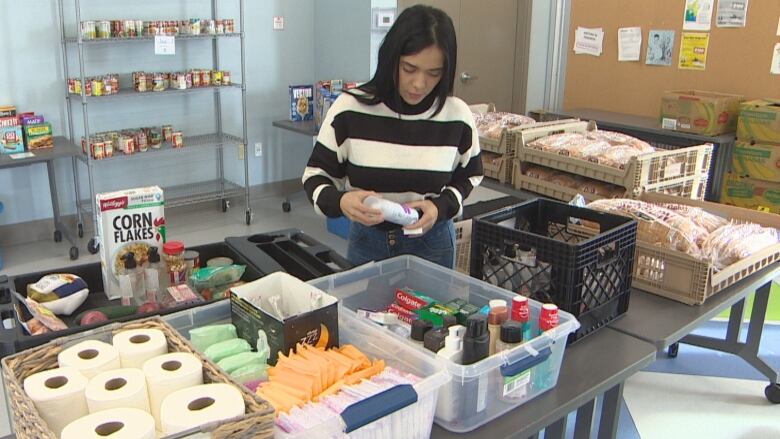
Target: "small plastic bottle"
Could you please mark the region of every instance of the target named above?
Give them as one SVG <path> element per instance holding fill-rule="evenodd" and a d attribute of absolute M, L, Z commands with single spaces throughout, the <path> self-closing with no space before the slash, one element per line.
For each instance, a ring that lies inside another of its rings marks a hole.
<path fill-rule="evenodd" d="M 418 221 L 419 215 L 416 210 L 404 205 L 380 198 L 373 196 L 369 196 L 364 199 L 363 204 L 375 209 L 381 210 L 385 221 L 391 222 L 403 226 L 407 226 L 413 224 Z"/>
<path fill-rule="evenodd" d="M 161 291 L 166 287 L 164 282 L 165 278 L 161 269 L 160 258 L 159 252 L 157 247 L 151 247 L 149 253 L 148 260 L 148 264 L 144 269 L 144 280 L 146 292 L 146 302 L 159 302 L 161 295 Z"/>
<path fill-rule="evenodd" d="M 130 305 L 134 302 L 139 303 L 143 303 L 146 295 L 146 290 L 144 280 L 144 272 L 142 268 L 138 267 L 133 253 L 129 252 L 123 256 L 123 270 L 120 274 L 121 303 L 124 305 Z"/>

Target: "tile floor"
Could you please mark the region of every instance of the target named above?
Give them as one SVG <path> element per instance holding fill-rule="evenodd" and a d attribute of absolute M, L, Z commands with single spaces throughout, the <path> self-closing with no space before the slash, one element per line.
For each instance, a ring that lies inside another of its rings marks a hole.
<path fill-rule="evenodd" d="M 682 345 L 678 359 L 660 358 L 646 370 L 627 382 L 618 439 L 665 439 L 703 437 L 710 439 L 743 438 L 759 439 L 780 438 L 780 407 L 769 404 L 763 397 L 763 388 L 766 384 L 751 368 L 733 357 Z M 237 236 L 290 228 L 300 229 L 339 252 L 345 254 L 346 241 L 326 231 L 324 219 L 316 216 L 308 203 L 299 195 L 293 199 L 293 211 L 285 214 L 281 209 L 282 198 L 270 197 L 253 203 L 254 221 L 250 226 L 244 225 L 244 207 L 237 205 L 223 215 L 216 206 L 204 205 L 168 211 L 169 238 L 182 240 L 191 246 L 223 240 L 225 236 Z M 3 248 L 5 267 L 1 274 L 12 275 L 98 261 L 98 255 L 89 255 L 85 250 L 88 239 L 80 241 L 81 258 L 74 262 L 68 260 L 69 243 L 40 242 Z M 765 334 L 761 350 L 775 368 L 780 368 L 780 326 L 772 326 Z M 502 193 L 484 187 L 477 189 L 467 201 L 471 203 L 501 197 Z M 4 398 L 0 398 L 0 438 L 10 432 Z M 724 323 L 714 322 L 702 329 L 706 332 L 718 330 Z M 698 433 L 690 434 L 694 425 Z"/>

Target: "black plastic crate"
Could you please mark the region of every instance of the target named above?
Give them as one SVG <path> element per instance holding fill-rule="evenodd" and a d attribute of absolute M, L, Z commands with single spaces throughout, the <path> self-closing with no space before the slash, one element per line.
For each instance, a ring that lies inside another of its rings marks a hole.
<path fill-rule="evenodd" d="M 569 336 L 569 343 L 579 339 L 607 324 L 626 312 L 628 308 L 636 235 L 636 222 L 629 218 L 595 211 L 545 199 L 535 199 L 530 201 L 475 218 L 472 233 L 471 276 L 542 302 L 555 303 L 559 308 L 572 314 L 580 321 L 581 328 Z M 598 223 L 599 233 L 593 235 L 592 229 Z"/>
<path fill-rule="evenodd" d="M 226 243 L 251 265 L 267 273 L 283 271 L 304 281 L 308 281 L 317 278 L 335 273 L 353 267 L 346 259 L 333 250 L 298 229 L 287 229 L 278 231 L 241 237 L 232 237 L 226 238 Z"/>
<path fill-rule="evenodd" d="M 27 334 L 16 318 L 13 329 L 0 329 L 0 358 L 30 348 L 43 344 L 55 338 L 74 334 L 110 323 L 128 321 L 158 314 L 163 315 L 202 305 L 209 302 L 204 302 L 184 305 L 179 307 L 164 309 L 154 313 L 132 315 L 97 324 L 79 326 L 74 318 L 84 311 L 100 307 L 120 304 L 120 299 L 109 300 L 104 292 L 101 266 L 99 262 L 20 275 L 10 278 L 4 276 L 0 277 L 0 314 L 3 318 L 16 316 L 15 308 L 21 310 L 21 321 L 27 321 L 31 316 L 25 306 L 12 297 L 10 291 L 16 291 L 25 298 L 27 294 L 27 285 L 36 282 L 42 277 L 51 273 L 70 273 L 81 277 L 87 284 L 90 291 L 84 303 L 69 316 L 58 316 L 69 326 L 66 330 L 51 332 L 34 336 Z M 262 277 L 265 273 L 246 263 L 243 258 L 224 242 L 189 247 L 186 249 L 198 251 L 203 265 L 210 258 L 221 256 L 231 257 L 236 264 L 246 264 L 246 268 L 242 280 L 251 281 Z"/>

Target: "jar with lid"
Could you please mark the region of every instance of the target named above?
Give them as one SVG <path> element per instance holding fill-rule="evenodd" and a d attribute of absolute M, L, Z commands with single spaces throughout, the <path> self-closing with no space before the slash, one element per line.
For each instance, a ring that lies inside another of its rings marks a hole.
<path fill-rule="evenodd" d="M 184 244 L 180 241 L 171 241 L 164 244 L 163 248 L 165 263 L 165 268 L 168 275 L 168 279 L 169 285 L 173 286 L 186 283 L 187 267 L 184 257 Z"/>

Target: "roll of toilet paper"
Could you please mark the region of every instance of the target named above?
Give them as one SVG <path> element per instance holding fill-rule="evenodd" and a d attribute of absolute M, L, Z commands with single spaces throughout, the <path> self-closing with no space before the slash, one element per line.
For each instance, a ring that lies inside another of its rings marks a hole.
<path fill-rule="evenodd" d="M 88 409 L 84 393 L 89 381 L 78 369 L 70 367 L 63 367 L 37 373 L 26 378 L 23 383 L 24 390 L 32 400 L 41 417 L 45 420 L 51 430 L 59 436 L 64 427 L 76 419 L 88 414 Z"/>
<path fill-rule="evenodd" d="M 85 392 L 88 408 L 90 413 L 116 408 L 136 408 L 150 413 L 149 400 L 147 390 L 146 378 L 142 370 L 134 368 L 125 368 L 101 373 L 90 380 Z"/>
<path fill-rule="evenodd" d="M 98 340 L 88 340 L 79 343 L 64 350 L 58 354 L 58 363 L 60 367 L 73 367 L 79 370 L 86 378 L 91 378 L 102 372 L 120 368 L 119 352 L 114 346 Z"/>
<path fill-rule="evenodd" d="M 114 335 L 113 344 L 119 351 L 120 361 L 122 368 L 142 368 L 144 363 L 150 359 L 167 353 L 167 341 L 163 332 L 157 329 L 135 329 L 120 332 Z"/>
<path fill-rule="evenodd" d="M 90 414 L 74 421 L 67 425 L 62 432 L 61 439 L 156 439 L 156 434 L 154 420 L 150 414 L 139 409 L 133 408 L 114 408 Z"/>
<path fill-rule="evenodd" d="M 168 395 L 163 402 L 160 414 L 163 434 L 172 434 L 210 423 L 242 416 L 245 412 L 244 400 L 240 391 L 234 386 L 217 382 L 216 384 L 205 384 L 180 390 Z"/>
<path fill-rule="evenodd" d="M 170 394 L 179 390 L 203 384 L 203 375 L 201 359 L 190 353 L 179 352 L 166 354 L 146 361 L 143 366 L 143 371 L 146 379 L 150 405 L 150 411 L 156 422 L 156 429 L 163 430 L 160 421 L 160 409 L 165 398 Z"/>

